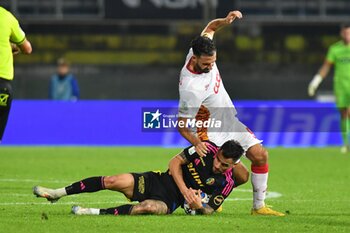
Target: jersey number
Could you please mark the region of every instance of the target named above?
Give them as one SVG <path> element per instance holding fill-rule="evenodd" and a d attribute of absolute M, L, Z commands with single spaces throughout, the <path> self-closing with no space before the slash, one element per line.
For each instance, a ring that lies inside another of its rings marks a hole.
<path fill-rule="evenodd" d="M 221 83 L 221 78 L 219 72 L 216 76 L 216 80 L 214 88 L 214 93 L 217 94 L 219 90 Z"/>

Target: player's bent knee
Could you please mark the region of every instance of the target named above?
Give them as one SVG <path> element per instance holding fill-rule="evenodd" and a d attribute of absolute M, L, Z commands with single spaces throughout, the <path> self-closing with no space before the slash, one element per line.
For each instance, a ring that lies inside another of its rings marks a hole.
<path fill-rule="evenodd" d="M 263 160 L 266 164 L 268 160 L 268 151 L 264 148 L 262 148 L 262 151 L 261 156 L 262 156 L 261 160 Z"/>
<path fill-rule="evenodd" d="M 114 179 L 113 176 L 105 176 L 103 180 L 104 184 L 104 186 L 106 189 L 110 189 L 115 181 L 115 177 Z"/>
<path fill-rule="evenodd" d="M 113 189 L 117 186 L 118 182 L 118 180 L 119 180 L 117 176 L 105 176 L 104 179 L 104 185 L 106 189 Z"/>
<path fill-rule="evenodd" d="M 164 214 L 167 212 L 162 211 L 162 208 L 159 208 L 162 206 L 158 206 L 156 202 L 151 200 L 148 200 L 144 201 L 133 207 L 132 214 Z"/>
<path fill-rule="evenodd" d="M 131 191 L 132 193 L 132 188 L 134 184 L 134 179 L 132 175 L 133 174 L 127 173 L 123 174 L 122 174 L 111 176 L 105 176 L 104 179 L 104 186 L 106 189 L 118 191 L 122 192 L 125 194 L 129 193 Z"/>
<path fill-rule="evenodd" d="M 261 166 L 266 164 L 268 160 L 268 152 L 265 148 L 260 145 L 255 145 L 248 150 L 246 155 L 248 159 L 252 162 L 252 164 L 257 166 Z"/>
<path fill-rule="evenodd" d="M 168 209 L 166 204 L 164 202 L 156 200 L 146 200 L 141 203 L 140 202 L 140 207 L 141 207 L 140 211 L 145 214 L 158 214 L 156 215 L 163 214 L 167 214 Z"/>
<path fill-rule="evenodd" d="M 144 207 L 144 209 L 145 213 L 152 214 L 156 214 L 157 212 L 157 206 L 155 204 L 149 203 Z"/>

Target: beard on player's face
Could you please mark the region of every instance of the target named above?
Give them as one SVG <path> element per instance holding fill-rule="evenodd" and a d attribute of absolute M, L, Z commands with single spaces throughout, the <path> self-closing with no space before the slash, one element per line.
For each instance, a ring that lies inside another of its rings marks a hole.
<path fill-rule="evenodd" d="M 212 69 L 216 60 L 216 53 L 212 54 L 214 55 L 206 55 L 198 56 L 194 56 L 194 68 L 196 72 L 203 73 L 209 73 Z"/>
<path fill-rule="evenodd" d="M 209 73 L 210 71 L 209 67 L 204 68 L 200 68 L 202 67 L 197 63 L 196 62 L 194 69 L 195 67 L 195 71 L 201 73 Z"/>

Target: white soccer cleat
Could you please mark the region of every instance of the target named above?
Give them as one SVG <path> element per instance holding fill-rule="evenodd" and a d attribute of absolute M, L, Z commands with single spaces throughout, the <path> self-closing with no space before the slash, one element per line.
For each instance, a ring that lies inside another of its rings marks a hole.
<path fill-rule="evenodd" d="M 39 186 L 35 186 L 33 189 L 33 194 L 39 197 L 45 198 L 52 203 L 54 203 L 58 201 L 60 197 L 59 197 L 56 195 L 54 190 L 52 189 L 47 188 Z"/>
<path fill-rule="evenodd" d="M 76 215 L 99 215 L 99 209 L 89 208 L 85 208 L 78 206 L 72 206 L 71 212 Z"/>

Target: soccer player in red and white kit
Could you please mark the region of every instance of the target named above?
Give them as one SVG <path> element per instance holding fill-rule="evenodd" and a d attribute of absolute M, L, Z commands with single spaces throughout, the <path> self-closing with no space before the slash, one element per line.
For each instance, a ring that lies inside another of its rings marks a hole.
<path fill-rule="evenodd" d="M 265 201 L 268 177 L 268 152 L 261 144 L 262 141 L 257 139 L 251 131 L 235 117 L 237 113 L 231 99 L 225 89 L 216 62 L 217 52 L 213 39 L 215 32 L 224 26 L 231 24 L 236 18 L 241 19 L 242 15 L 240 11 L 232 11 L 224 18 L 220 18 L 210 21 L 200 35 L 193 40 L 184 66 L 181 71 L 179 85 L 180 102 L 179 103 L 179 125 L 178 129 L 181 135 L 194 145 L 197 153 L 204 157 L 208 149 L 203 141 L 210 140 L 219 146 L 228 140 L 233 139 L 238 141 L 244 149 L 246 157 L 251 161 L 251 180 L 253 188 L 253 207 L 251 211 L 251 215 L 263 215 L 284 216 L 284 214 L 273 210 L 265 205 Z M 203 121 L 213 120 L 222 122 L 220 127 L 204 127 L 193 129 L 189 123 L 195 119 L 197 121 Z"/>

